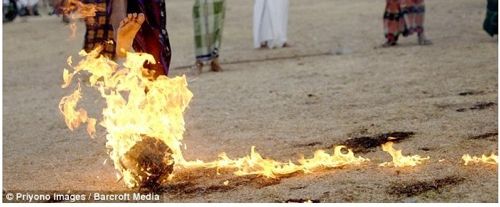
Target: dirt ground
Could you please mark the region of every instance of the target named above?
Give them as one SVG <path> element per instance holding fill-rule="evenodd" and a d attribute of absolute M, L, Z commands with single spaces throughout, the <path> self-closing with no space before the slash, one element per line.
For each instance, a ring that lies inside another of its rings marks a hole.
<path fill-rule="evenodd" d="M 317 202 L 498 202 L 498 172 L 496 167 L 482 165 L 464 166 L 460 157 L 467 152 L 474 155 L 498 153 L 497 88 L 497 40 L 489 37 L 482 29 L 486 1 L 470 0 L 449 0 L 427 1 L 427 34 L 435 44 L 427 47 L 416 46 L 416 36 L 402 39 L 399 46 L 388 49 L 376 48 L 384 41 L 381 20 L 385 0 L 291 0 L 289 27 L 290 48 L 271 50 L 252 49 L 252 0 L 230 0 L 228 6 L 221 57 L 225 71 L 221 73 L 204 72 L 199 77 L 189 76 L 194 97 L 185 115 L 187 131 L 183 139 L 189 148 L 184 152 L 187 159 L 214 160 L 221 151 L 232 157 L 247 155 L 253 145 L 264 156 L 285 161 L 311 155 L 316 149 L 326 149 L 352 138 L 371 137 L 390 132 L 411 132 L 415 133 L 395 145 L 405 153 L 432 157 L 428 163 L 409 169 L 380 168 L 377 164 L 389 160 L 390 156 L 378 147 L 363 149 L 356 154 L 373 160 L 369 165 L 327 170 L 306 175 L 300 174 L 278 180 L 249 177 L 238 178 L 230 174 L 216 176 L 209 172 L 189 172 L 162 190 L 162 202 L 278 202 L 311 200 Z M 3 190 L 78 191 L 127 191 L 122 182 L 117 182 L 111 162 L 103 163 L 107 158 L 103 130 L 99 129 L 100 136 L 91 140 L 82 129 L 72 132 L 68 130 L 58 109 L 58 101 L 70 91 L 61 89 L 62 70 L 69 55 L 75 56 L 82 46 L 83 25 L 79 24 L 78 37 L 70 39 L 68 26 L 55 17 L 44 16 L 3 25 Z M 193 63 L 193 52 L 191 12 L 192 1 L 168 0 L 167 4 L 168 14 L 168 27 L 174 54 L 172 76 L 190 72 L 182 67 Z M 101 109 L 94 104 L 89 112 L 96 113 Z M 98 96 L 87 96 L 87 100 L 96 100 Z M 221 184 L 229 179 L 229 186 Z"/>

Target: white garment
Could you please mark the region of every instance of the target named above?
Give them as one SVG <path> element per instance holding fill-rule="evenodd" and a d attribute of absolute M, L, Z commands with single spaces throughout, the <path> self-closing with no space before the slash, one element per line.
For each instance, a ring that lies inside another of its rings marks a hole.
<path fill-rule="evenodd" d="M 18 5 L 22 6 L 23 7 L 30 7 L 35 5 L 40 1 L 38 0 L 18 0 Z"/>
<path fill-rule="evenodd" d="M 287 41 L 288 10 L 289 4 L 289 0 L 255 0 L 254 9 L 253 25 L 254 45 L 255 48 L 259 48 L 261 44 L 267 41 L 267 46 L 271 48 L 282 47 Z"/>

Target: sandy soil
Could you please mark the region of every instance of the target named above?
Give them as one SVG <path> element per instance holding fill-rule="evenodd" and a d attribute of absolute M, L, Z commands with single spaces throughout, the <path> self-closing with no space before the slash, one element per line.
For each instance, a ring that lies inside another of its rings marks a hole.
<path fill-rule="evenodd" d="M 211 172 L 193 173 L 162 190 L 164 202 L 279 202 L 309 200 L 325 202 L 498 202 L 497 167 L 479 166 L 463 166 L 460 159 L 463 154 L 498 153 L 497 90 L 497 42 L 481 30 L 486 1 L 468 0 L 427 1 L 427 32 L 435 44 L 427 47 L 416 46 L 416 37 L 403 39 L 400 46 L 388 49 L 376 49 L 383 42 L 381 18 L 385 0 L 291 0 L 289 38 L 293 47 L 276 50 L 252 50 L 252 1 L 230 0 L 228 6 L 222 53 L 222 63 L 330 53 L 330 55 L 224 64 L 223 73 L 204 73 L 197 77 L 190 77 L 190 88 L 195 96 L 186 114 L 187 130 L 184 140 L 188 147 L 185 156 L 189 159 L 213 160 L 223 150 L 232 157 L 246 155 L 254 144 L 263 155 L 281 160 L 296 159 L 302 154 L 308 156 L 317 149 L 324 149 L 352 138 L 397 131 L 408 131 L 416 134 L 395 145 L 405 153 L 431 156 L 431 162 L 411 169 L 380 168 L 376 165 L 391 158 L 378 147 L 357 154 L 371 159 L 372 163 L 364 166 L 330 170 L 276 180 L 249 177 L 239 178 L 230 175 L 214 176 Z M 98 138 L 90 139 L 83 130 L 69 132 L 57 108 L 60 97 L 70 92 L 60 88 L 62 72 L 67 56 L 74 55 L 80 50 L 82 41 L 82 24 L 78 37 L 68 40 L 69 30 L 58 18 L 45 16 L 3 25 L 4 34 L 3 61 L 3 190 L 120 191 L 127 190 L 121 182 L 116 182 L 115 171 L 109 162 L 103 165 L 107 158 L 102 129 Z M 168 26 L 174 52 L 173 67 L 181 67 L 193 63 L 191 8 L 192 1 L 168 0 Z M 470 110 L 476 103 L 495 103 L 480 110 Z M 186 69 L 172 70 L 171 76 L 189 73 Z M 98 104 L 90 107 L 91 114 L 99 111 Z M 90 95 L 86 100 L 91 103 L 98 96 Z M 221 184 L 226 180 L 231 181 L 227 187 Z M 458 95 L 464 92 L 473 92 L 464 96 Z M 410 191 L 400 185 L 410 186 Z"/>

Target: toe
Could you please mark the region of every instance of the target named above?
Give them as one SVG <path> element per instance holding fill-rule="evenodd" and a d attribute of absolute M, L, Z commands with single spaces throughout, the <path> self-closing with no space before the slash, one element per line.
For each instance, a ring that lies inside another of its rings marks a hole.
<path fill-rule="evenodd" d="M 137 18 L 137 22 L 140 24 L 142 24 L 145 20 L 145 15 L 143 13 L 139 13 Z"/>
<path fill-rule="evenodd" d="M 126 24 L 128 19 L 126 18 L 125 18 L 121 21 L 120 22 L 119 27 L 121 27 Z"/>

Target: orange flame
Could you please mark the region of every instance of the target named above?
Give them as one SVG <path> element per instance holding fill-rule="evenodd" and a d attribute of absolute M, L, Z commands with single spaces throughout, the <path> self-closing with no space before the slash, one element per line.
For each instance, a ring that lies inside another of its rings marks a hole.
<path fill-rule="evenodd" d="M 391 166 L 396 167 L 405 167 L 412 166 L 410 167 L 416 166 L 420 164 L 424 161 L 430 159 L 430 157 L 427 157 L 423 158 L 418 155 L 410 156 L 406 156 L 402 155 L 402 151 L 400 150 L 395 150 L 393 147 L 393 142 L 388 142 L 382 145 L 382 147 L 383 151 L 388 152 L 392 157 L 392 161 L 390 162 L 384 162 L 378 166 L 387 167 Z"/>
<path fill-rule="evenodd" d="M 96 12 L 100 11 L 101 12 L 106 10 L 103 3 L 102 5 L 104 6 L 99 6 L 102 4 L 94 4 L 90 3 L 86 4 L 78 0 L 67 0 L 64 5 L 60 8 L 62 9 L 64 14 L 68 14 L 66 15 L 72 14 L 72 18 L 75 19 L 88 17 L 92 17 L 96 15 Z"/>
<path fill-rule="evenodd" d="M 252 147 L 249 155 L 242 158 L 235 159 L 231 159 L 224 153 L 220 154 L 218 160 L 211 162 L 195 161 L 191 161 L 180 163 L 180 166 L 187 168 L 205 168 L 228 169 L 233 169 L 235 170 L 234 174 L 238 176 L 251 175 L 260 175 L 269 178 L 277 178 L 299 172 L 310 173 L 318 169 L 322 169 L 335 168 L 350 165 L 359 165 L 370 160 L 369 159 L 354 156 L 352 150 L 347 149 L 343 146 L 338 146 L 333 149 L 333 154 L 331 155 L 322 150 L 319 150 L 315 152 L 313 157 L 308 159 L 302 158 L 298 160 L 298 165 L 290 161 L 286 162 L 281 162 L 270 159 L 263 158 L 259 153 L 255 151 L 255 147 Z M 347 152 L 343 154 L 342 150 L 346 150 Z"/>
<path fill-rule="evenodd" d="M 462 156 L 462 160 L 464 161 L 464 165 L 468 165 L 471 163 L 481 163 L 486 164 L 497 165 L 498 163 L 498 156 L 493 153 L 489 156 L 483 155 L 480 157 L 474 156 L 472 157 L 468 154 L 466 154 Z"/>
<path fill-rule="evenodd" d="M 106 11 L 106 9 L 103 5 L 105 4 L 94 4 L 90 3 L 86 4 L 78 0 L 67 0 L 61 8 L 64 15 L 67 15 L 73 21 L 69 24 L 70 34 L 70 39 L 74 38 L 76 36 L 77 26 L 75 22 L 74 23 L 75 20 L 90 17 L 94 17 L 98 11 L 101 12 Z"/>
<path fill-rule="evenodd" d="M 106 101 L 107 105 L 102 112 L 103 117 L 99 124 L 107 129 L 107 147 L 111 150 L 110 155 L 115 167 L 124 178 L 125 183 L 130 187 L 134 187 L 137 183 L 122 166 L 119 160 L 136 142 L 140 141 L 143 135 L 160 139 L 172 150 L 175 162 L 180 162 L 184 160 L 181 153 L 181 141 L 184 130 L 183 113 L 193 94 L 188 90 L 185 77 L 171 78 L 163 76 L 154 81 L 143 75 L 143 62 L 149 62 L 154 63 L 154 58 L 150 54 L 134 53 L 128 53 L 126 61 L 121 68 L 114 62 L 104 57 L 98 55 L 100 50 L 95 50 L 90 53 L 79 52 L 84 59 L 79 62 L 72 72 L 65 69 L 63 73 L 64 88 L 70 85 L 74 75 L 80 72 L 85 71 L 91 74 L 89 78 L 90 85 L 98 90 L 100 94 Z M 65 118 L 67 126 L 72 130 L 81 124 L 88 122 L 87 130 L 90 135 L 94 134 L 97 120 L 88 118 L 85 109 L 76 110 L 78 102 L 81 97 L 81 91 L 79 86 L 76 91 L 61 100 L 60 109 Z M 71 67 L 71 59 L 67 59 Z"/>
<path fill-rule="evenodd" d="M 130 189 L 139 185 L 137 178 L 123 166 L 120 160 L 144 136 L 153 137 L 162 141 L 172 150 L 172 156 L 175 163 L 174 174 L 176 169 L 198 168 L 233 169 L 235 175 L 241 176 L 248 175 L 258 175 L 270 178 L 276 178 L 299 172 L 309 173 L 319 169 L 333 168 L 351 165 L 359 165 L 370 160 L 360 157 L 356 157 L 352 151 L 343 146 L 336 146 L 331 155 L 321 150 L 316 151 L 312 158 L 301 158 L 295 163 L 290 161 L 282 162 L 264 158 L 252 147 L 250 155 L 241 158 L 231 159 L 225 153 L 221 154 L 217 160 L 211 162 L 195 161 L 186 161 L 182 154 L 181 147 L 188 149 L 181 142 L 185 130 L 183 114 L 193 96 L 187 87 L 186 77 L 169 78 L 165 76 L 160 76 L 155 80 L 151 80 L 143 67 L 144 62 L 155 62 L 151 55 L 143 53 L 128 53 L 125 63 L 121 66 L 103 56 L 99 56 L 99 50 L 95 50 L 89 53 L 83 51 L 79 53 L 83 58 L 76 66 L 72 66 L 72 58 L 67 58 L 68 65 L 75 70 L 71 72 L 66 68 L 63 72 L 63 88 L 68 87 L 78 72 L 87 71 L 90 75 L 89 80 L 90 86 L 96 88 L 105 100 L 107 105 L 102 112 L 102 120 L 98 123 L 107 130 L 107 141 L 106 145 L 110 150 L 110 156 L 119 175 Z M 81 90 L 78 83 L 78 88 L 70 95 L 62 99 L 60 103 L 60 110 L 66 121 L 67 126 L 72 130 L 84 123 L 88 123 L 87 131 L 92 137 L 95 132 L 96 119 L 88 118 L 87 113 L 83 108 L 76 110 L 78 102 L 81 98 Z"/>

